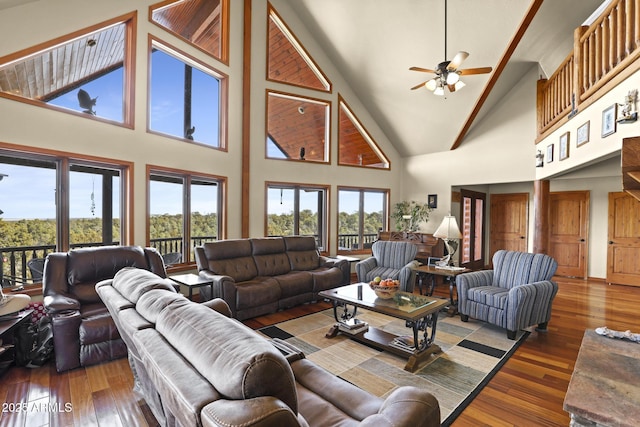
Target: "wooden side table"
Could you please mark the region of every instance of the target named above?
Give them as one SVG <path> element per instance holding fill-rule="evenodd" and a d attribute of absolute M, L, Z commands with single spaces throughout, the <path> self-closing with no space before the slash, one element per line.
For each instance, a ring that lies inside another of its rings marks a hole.
<path fill-rule="evenodd" d="M 175 282 L 180 285 L 188 288 L 188 298 L 193 301 L 193 288 L 199 288 L 205 286 L 211 286 L 211 294 L 213 298 L 213 282 L 196 274 L 192 273 L 183 274 L 173 275 L 168 277 Z"/>
<path fill-rule="evenodd" d="M 416 268 L 416 272 L 418 281 L 418 286 L 420 294 L 422 294 L 422 288 L 425 280 L 430 280 L 426 294 L 430 297 L 433 293 L 435 288 L 435 278 L 439 276 L 446 277 L 449 281 L 449 287 L 450 305 L 446 310 L 452 315 L 457 313 L 457 302 L 454 298 L 455 277 L 460 274 L 473 271 L 466 268 L 462 269 L 440 268 L 429 265 L 422 265 Z"/>
<path fill-rule="evenodd" d="M 22 328 L 26 328 L 31 320 L 33 310 L 29 309 L 15 314 L 0 317 L 0 374 L 4 373 L 11 365 L 15 363 L 15 347 L 19 342 L 19 337 L 18 333 Z"/>

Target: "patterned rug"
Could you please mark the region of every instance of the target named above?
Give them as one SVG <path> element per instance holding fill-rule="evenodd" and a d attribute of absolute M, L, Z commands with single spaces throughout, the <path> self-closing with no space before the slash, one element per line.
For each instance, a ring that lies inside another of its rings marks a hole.
<path fill-rule="evenodd" d="M 404 370 L 406 359 L 358 343 L 341 334 L 331 339 L 325 338 L 325 334 L 334 323 L 333 311 L 330 309 L 259 329 L 267 337 L 284 339 L 302 350 L 308 359 L 336 375 L 377 396 L 384 397 L 400 386 L 411 385 L 429 390 L 439 400 L 442 426 L 449 426 L 527 337 L 530 332 L 520 331 L 515 341 L 507 339 L 505 330 L 473 319 L 464 324 L 458 316 L 450 317 L 441 312 L 437 325 L 436 342 L 442 349 L 442 353 L 434 354 L 413 374 Z M 359 308 L 357 317 L 371 325 L 399 335 L 406 335 L 409 331 L 403 321 Z"/>

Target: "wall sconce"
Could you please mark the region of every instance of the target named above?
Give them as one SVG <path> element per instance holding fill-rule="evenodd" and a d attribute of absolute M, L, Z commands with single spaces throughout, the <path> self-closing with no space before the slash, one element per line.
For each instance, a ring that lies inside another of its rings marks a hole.
<path fill-rule="evenodd" d="M 544 166 L 544 155 L 541 150 L 537 150 L 536 159 L 536 167 L 539 168 Z"/>

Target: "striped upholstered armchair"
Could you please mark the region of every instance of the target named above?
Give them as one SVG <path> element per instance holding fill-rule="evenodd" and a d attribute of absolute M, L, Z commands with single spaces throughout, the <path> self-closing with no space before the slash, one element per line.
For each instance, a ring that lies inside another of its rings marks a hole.
<path fill-rule="evenodd" d="M 464 322 L 470 317 L 506 328 L 508 338 L 515 339 L 517 331 L 537 324 L 537 330 L 545 330 L 550 319 L 552 302 L 558 290 L 557 284 L 551 280 L 557 268 L 557 262 L 548 255 L 500 250 L 493 255 L 493 270 L 479 271 L 458 275 L 456 279 L 459 303 L 458 309 Z"/>
<path fill-rule="evenodd" d="M 369 282 L 378 276 L 384 279 L 395 279 L 400 281 L 400 290 L 409 292 L 413 291 L 416 275 L 415 268 L 419 265 L 415 258 L 417 251 L 417 246 L 410 242 L 388 241 L 377 240 L 372 246 L 372 256 L 361 261 L 356 264 L 356 273 L 360 282 Z"/>

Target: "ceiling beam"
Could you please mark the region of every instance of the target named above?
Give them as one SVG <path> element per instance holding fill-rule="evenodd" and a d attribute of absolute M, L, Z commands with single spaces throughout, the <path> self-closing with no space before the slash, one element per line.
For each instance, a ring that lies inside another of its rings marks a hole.
<path fill-rule="evenodd" d="M 529 9 L 520 24 L 517 31 L 513 37 L 486 85 L 481 95 L 478 99 L 473 109 L 453 144 L 450 150 L 454 150 L 460 146 L 474 121 L 505 68 L 514 52 L 541 6 L 544 0 L 532 0 Z"/>

